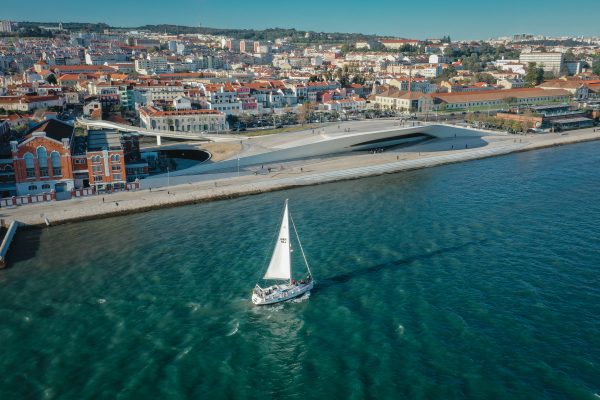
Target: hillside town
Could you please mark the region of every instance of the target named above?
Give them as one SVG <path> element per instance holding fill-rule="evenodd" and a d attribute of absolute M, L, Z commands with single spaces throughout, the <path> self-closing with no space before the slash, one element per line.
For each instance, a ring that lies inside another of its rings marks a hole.
<path fill-rule="evenodd" d="M 188 135 L 276 133 L 282 129 L 358 119 L 399 118 L 421 121 L 442 120 L 514 133 L 539 133 L 563 131 L 596 126 L 600 115 L 600 37 L 544 37 L 524 34 L 477 41 L 455 41 L 449 37 L 420 39 L 297 32 L 290 36 L 268 37 L 260 32 L 231 34 L 179 33 L 155 30 L 23 23 L 0 20 L 0 206 L 136 189 L 141 181 L 154 172 L 166 172 L 170 162 L 156 159 L 156 152 L 144 152 L 142 140 L 136 133 L 86 127 L 80 121 L 103 121 L 159 133 Z"/>

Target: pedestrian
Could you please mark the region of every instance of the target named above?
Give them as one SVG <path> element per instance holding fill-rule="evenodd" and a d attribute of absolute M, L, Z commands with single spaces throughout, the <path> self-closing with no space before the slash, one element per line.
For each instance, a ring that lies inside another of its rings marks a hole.
<path fill-rule="evenodd" d="M 152 190 L 152 188 L 150 186 L 149 189 L 150 193 Z"/>
<path fill-rule="evenodd" d="M 303 168 L 301 166 L 301 172 L 303 172 Z"/>
<path fill-rule="evenodd" d="M 114 203 L 116 204 L 116 206 L 120 205 L 117 203 L 119 202 Z"/>
<path fill-rule="evenodd" d="M 454 149 L 454 145 L 452 145 L 451 147 L 452 151 Z"/>
<path fill-rule="evenodd" d="M 399 156 L 397 156 L 397 160 L 399 160 Z"/>
<path fill-rule="evenodd" d="M 468 144 L 465 144 L 465 148 L 468 148 Z"/>
<path fill-rule="evenodd" d="M 103 196 L 102 200 L 104 204 L 105 201 L 105 198 Z"/>

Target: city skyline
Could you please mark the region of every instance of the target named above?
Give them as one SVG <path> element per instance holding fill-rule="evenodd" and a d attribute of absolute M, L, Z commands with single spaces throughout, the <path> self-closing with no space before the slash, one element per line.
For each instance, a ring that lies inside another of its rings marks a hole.
<path fill-rule="evenodd" d="M 356 2 L 343 2 L 338 0 L 322 3 L 312 0 L 305 1 L 302 8 L 269 0 L 261 2 L 262 7 L 249 7 L 234 1 L 227 4 L 210 2 L 202 0 L 181 0 L 179 8 L 159 11 L 165 3 L 149 0 L 142 9 L 137 2 L 106 0 L 105 7 L 99 9 L 94 5 L 67 0 L 61 7 L 50 9 L 41 0 L 30 0 L 27 10 L 15 3 L 5 4 L 2 18 L 19 21 L 60 22 L 103 22 L 112 26 L 133 27 L 149 24 L 170 24 L 219 28 L 261 29 L 272 28 L 292 28 L 311 31 L 357 33 L 417 38 L 437 37 L 447 35 L 459 40 L 479 39 L 523 33 L 538 34 L 552 36 L 589 36 L 600 35 L 600 30 L 592 13 L 578 14 L 578 24 L 569 24 L 565 27 L 565 14 L 558 12 L 560 4 L 557 0 L 547 1 L 542 5 L 511 0 L 503 3 L 501 8 L 490 9 L 489 5 L 483 6 L 472 0 L 465 0 L 459 3 L 450 3 L 433 0 L 426 15 L 420 4 L 410 4 L 402 5 L 390 0 L 380 1 L 377 6 L 364 9 Z M 583 7 L 596 5 L 590 0 L 583 0 L 579 5 Z"/>

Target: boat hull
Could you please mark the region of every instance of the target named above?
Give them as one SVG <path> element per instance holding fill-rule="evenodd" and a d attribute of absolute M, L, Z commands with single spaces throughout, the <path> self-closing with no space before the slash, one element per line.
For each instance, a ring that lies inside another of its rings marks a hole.
<path fill-rule="evenodd" d="M 314 281 L 304 284 L 293 285 L 289 284 L 283 285 L 275 285 L 261 290 L 266 294 L 261 296 L 254 292 L 252 296 L 252 302 L 256 305 L 266 305 L 278 303 L 290 300 L 296 298 L 313 289 L 314 285 Z"/>

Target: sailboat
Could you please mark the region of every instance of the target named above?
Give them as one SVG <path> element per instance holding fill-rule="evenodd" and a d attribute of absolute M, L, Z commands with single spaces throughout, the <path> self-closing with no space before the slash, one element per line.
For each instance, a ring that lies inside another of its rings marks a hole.
<path fill-rule="evenodd" d="M 297 297 L 311 290 L 315 284 L 293 220 L 288 210 L 288 201 L 286 200 L 280 229 L 276 244 L 268 267 L 263 279 L 268 280 L 279 281 L 279 283 L 263 288 L 258 283 L 252 292 L 252 302 L 256 305 L 265 305 L 277 303 L 289 300 Z M 292 249 L 290 241 L 290 235 L 289 224 L 290 220 L 297 239 L 307 271 L 306 277 L 300 281 L 293 279 L 292 270 L 291 255 Z"/>

